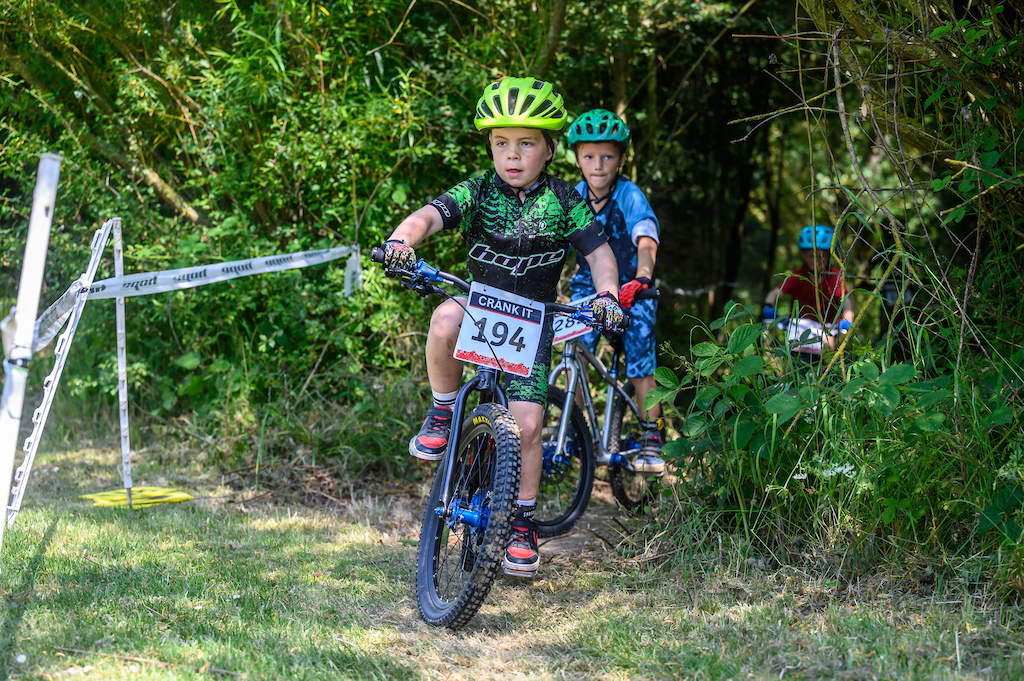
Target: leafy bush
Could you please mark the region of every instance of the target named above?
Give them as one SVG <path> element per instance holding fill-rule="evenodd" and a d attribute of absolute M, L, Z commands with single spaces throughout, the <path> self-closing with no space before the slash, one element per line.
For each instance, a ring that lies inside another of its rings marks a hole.
<path fill-rule="evenodd" d="M 722 333 L 722 342 L 703 342 L 692 347 L 692 358 L 679 357 L 684 378 L 663 367 L 656 374 L 660 386 L 646 399 L 673 407 L 685 391 L 693 397 L 687 409 L 677 411 L 683 437 L 665 447 L 681 467 L 680 487 L 746 531 L 749 540 L 771 549 L 799 535 L 811 535 L 829 547 L 874 535 L 939 554 L 968 554 L 980 547 L 1021 541 L 1023 472 L 1019 398 L 1024 350 L 992 364 L 971 362 L 971 371 L 958 376 L 945 372 L 927 375 L 911 363 L 890 363 L 882 350 L 848 343 L 818 367 L 800 366 L 785 346 L 774 347 L 763 324 L 746 322 L 750 311 L 734 305 L 727 315 L 704 328 L 709 337 Z"/>

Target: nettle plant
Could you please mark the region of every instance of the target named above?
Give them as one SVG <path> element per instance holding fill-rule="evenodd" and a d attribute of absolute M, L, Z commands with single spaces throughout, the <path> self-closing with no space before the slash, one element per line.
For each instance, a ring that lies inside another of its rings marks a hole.
<path fill-rule="evenodd" d="M 783 539 L 792 534 L 811 534 L 828 543 L 874 534 L 958 551 L 981 530 L 1015 510 L 1020 498 L 1011 494 L 986 516 L 985 527 L 978 528 L 979 511 L 988 504 L 997 467 L 985 472 L 993 448 L 979 440 L 995 426 L 1005 425 L 1006 412 L 993 402 L 979 401 L 980 419 L 968 433 L 958 426 L 951 375 L 923 377 L 913 364 L 886 364 L 883 351 L 849 343 L 826 357 L 819 367 L 800 367 L 764 324 L 750 322 L 752 311 L 736 304 L 704 330 L 709 337 L 723 340 L 694 344 L 690 357 L 678 357 L 683 377 L 664 367 L 655 373 L 660 386 L 649 394 L 646 407 L 660 402 L 679 417 L 681 437 L 665 447 L 680 468 L 679 484 L 694 496 L 723 512 L 753 537 Z M 675 406 L 682 394 L 692 398 L 685 408 Z"/>

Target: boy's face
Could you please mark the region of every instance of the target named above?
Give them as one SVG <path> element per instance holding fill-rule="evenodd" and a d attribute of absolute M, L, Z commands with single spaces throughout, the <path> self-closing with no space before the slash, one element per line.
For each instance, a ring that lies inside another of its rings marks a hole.
<path fill-rule="evenodd" d="M 599 196 L 605 194 L 613 184 L 623 163 L 624 158 L 619 146 L 612 142 L 582 142 L 576 146 L 576 154 L 577 164 L 581 170 L 586 181 L 592 192 Z"/>
<path fill-rule="evenodd" d="M 810 270 L 824 271 L 828 269 L 830 262 L 830 251 L 826 249 L 812 249 L 801 249 L 801 254 L 805 264 Z"/>
<path fill-rule="evenodd" d="M 545 167 L 546 162 L 553 154 L 548 147 L 542 132 L 538 129 L 522 128 L 496 128 L 491 131 L 489 142 L 495 168 L 499 176 L 510 186 L 520 189 L 529 188 L 538 180 Z"/>

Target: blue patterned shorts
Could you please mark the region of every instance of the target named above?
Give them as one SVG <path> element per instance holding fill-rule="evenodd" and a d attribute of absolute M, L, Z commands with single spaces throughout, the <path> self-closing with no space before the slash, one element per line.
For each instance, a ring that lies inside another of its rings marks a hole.
<path fill-rule="evenodd" d="M 634 302 L 633 306 L 627 310 L 631 317 L 630 325 L 623 335 L 624 351 L 626 362 L 626 377 L 637 378 L 652 376 L 657 366 L 657 342 L 655 333 L 656 315 L 658 304 L 658 299 L 642 299 Z M 578 338 L 593 353 L 600 333 L 592 331 Z M 579 290 L 574 287 L 572 294 L 573 301 L 595 293 L 592 289 L 588 292 Z"/>

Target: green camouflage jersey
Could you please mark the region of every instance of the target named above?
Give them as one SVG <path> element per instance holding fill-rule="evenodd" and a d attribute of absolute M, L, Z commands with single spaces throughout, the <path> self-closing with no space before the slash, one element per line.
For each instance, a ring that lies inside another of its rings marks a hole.
<path fill-rule="evenodd" d="M 538 301 L 549 302 L 555 299 L 558 280 L 571 244 L 585 256 L 607 241 L 600 224 L 595 221 L 592 211 L 572 184 L 546 174 L 526 192 L 525 202 L 520 202 L 515 189 L 505 183 L 492 168 L 481 176 L 461 182 L 430 203 L 440 212 L 445 229 L 459 228 L 468 248 L 468 269 L 474 280 Z"/>
<path fill-rule="evenodd" d="M 440 213 L 445 229 L 459 228 L 468 250 L 468 269 L 474 280 L 538 301 L 549 302 L 555 300 L 557 283 L 571 244 L 586 256 L 608 240 L 588 205 L 571 183 L 544 174 L 526 193 L 525 201 L 520 202 L 515 189 L 505 183 L 492 168 L 480 177 L 466 180 L 430 202 Z M 546 315 L 543 335 L 529 378 L 506 374 L 505 394 L 509 402 L 524 401 L 542 405 L 546 403 L 553 334 L 551 315 Z"/>

